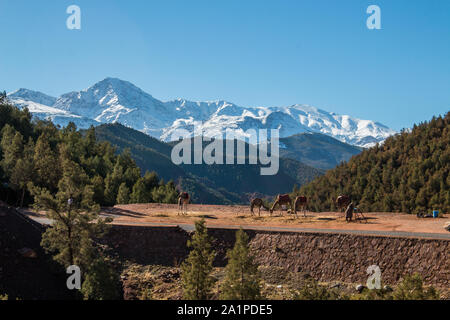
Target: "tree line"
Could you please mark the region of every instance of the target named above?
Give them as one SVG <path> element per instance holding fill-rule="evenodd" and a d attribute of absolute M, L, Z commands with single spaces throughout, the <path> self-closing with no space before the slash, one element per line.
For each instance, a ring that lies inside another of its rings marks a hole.
<path fill-rule="evenodd" d="M 98 241 L 109 231 L 111 219 L 99 217 L 100 206 L 117 204 L 159 202 L 175 203 L 177 196 L 177 191 L 173 182 L 164 183 L 155 172 L 146 172 L 144 177 L 128 151 L 118 155 L 115 149 L 107 142 L 97 143 L 94 128 L 81 133 L 73 123 L 61 129 L 49 121 L 33 121 L 28 109 L 21 110 L 9 104 L 4 92 L 0 96 L 0 167 L 1 197 L 7 202 L 14 202 L 21 205 L 31 204 L 39 211 L 45 211 L 48 218 L 52 220 L 52 225 L 46 228 L 42 236 L 41 246 L 64 268 L 75 265 L 79 267 L 82 273 L 81 291 L 74 293 L 74 298 L 95 299 L 119 299 L 121 290 L 119 277 L 113 262 Z"/>
<path fill-rule="evenodd" d="M 158 203 L 176 203 L 177 197 L 177 191 L 173 180 L 166 183 L 154 172 L 147 172 L 142 176 L 141 171 L 132 158 L 130 153 L 127 149 L 121 154 L 117 154 L 115 148 L 106 142 L 97 142 L 94 127 L 84 131 L 77 130 L 76 126 L 72 123 L 61 129 L 57 127 L 50 121 L 33 121 L 30 113 L 26 109 L 22 110 L 8 104 L 4 96 L 0 102 L 0 175 L 3 200 L 21 205 L 33 203 L 32 189 L 39 188 L 47 190 L 53 194 L 58 191 L 60 182 L 67 171 L 74 167 L 80 172 L 84 183 L 92 188 L 94 201 L 101 206 L 111 206 L 118 204 L 160 202 Z"/>
<path fill-rule="evenodd" d="M 337 167 L 299 189 L 294 188 L 293 195 L 307 195 L 310 210 L 317 211 L 335 210 L 334 200 L 339 194 L 347 194 L 363 211 L 375 211 L 419 213 L 435 210 L 439 210 L 444 213 L 450 211 L 450 112 L 443 116 L 435 117 L 431 120 L 414 126 L 411 131 L 404 130 L 400 133 L 387 139 L 383 144 L 379 144 L 353 157 L 346 163 L 342 163 Z"/>

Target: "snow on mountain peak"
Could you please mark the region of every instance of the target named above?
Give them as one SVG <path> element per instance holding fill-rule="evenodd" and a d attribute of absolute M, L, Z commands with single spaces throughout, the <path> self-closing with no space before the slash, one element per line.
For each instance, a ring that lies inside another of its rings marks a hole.
<path fill-rule="evenodd" d="M 27 89 L 22 88 L 14 92 L 8 94 L 8 98 L 11 99 L 20 99 L 24 101 L 31 101 L 40 104 L 44 105 L 51 106 L 56 102 L 56 98 L 52 97 L 41 92 L 29 90 Z"/>
<path fill-rule="evenodd" d="M 361 120 L 345 115 L 340 115 L 307 105 L 296 104 L 288 107 L 242 107 L 223 100 L 198 102 L 181 99 L 164 102 L 156 99 L 131 83 L 117 78 L 107 78 L 82 91 L 67 93 L 56 99 L 39 92 L 22 89 L 8 95 L 9 99 L 20 107 L 28 107 L 38 118 L 49 118 L 63 126 L 73 120 L 81 129 L 95 124 L 119 122 L 130 127 L 166 141 L 171 140 L 173 133 L 180 129 L 184 129 L 191 132 L 194 124 L 201 124 L 202 130 L 206 136 L 215 136 L 219 134 L 224 134 L 227 128 L 237 129 L 243 131 L 250 129 L 272 129 L 276 128 L 280 130 L 280 138 L 304 132 L 317 132 L 325 134 L 347 143 L 364 147 L 368 147 L 383 141 L 389 136 L 397 133 L 382 124 L 369 120 Z"/>

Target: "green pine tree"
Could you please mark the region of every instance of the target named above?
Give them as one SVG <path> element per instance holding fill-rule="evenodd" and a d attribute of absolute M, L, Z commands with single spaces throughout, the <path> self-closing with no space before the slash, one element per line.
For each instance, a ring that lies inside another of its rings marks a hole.
<path fill-rule="evenodd" d="M 261 298 L 260 287 L 260 278 L 258 272 L 258 266 L 253 262 L 253 258 L 250 253 L 248 236 L 241 228 L 236 234 L 236 240 L 233 250 L 228 251 L 227 255 L 229 260 L 225 270 L 226 274 L 225 280 L 222 286 L 221 298 L 227 300 L 256 300 Z"/>
<path fill-rule="evenodd" d="M 113 170 L 112 172 L 107 174 L 105 181 L 105 199 L 108 205 L 114 205 L 117 198 L 118 188 L 119 190 L 120 185 L 123 180 L 123 167 L 121 166 L 119 161 L 117 160 Z"/>
<path fill-rule="evenodd" d="M 37 179 L 37 186 L 43 187 L 52 192 L 56 191 L 61 174 L 60 171 L 60 166 L 58 165 L 60 162 L 56 154 L 52 149 L 49 143 L 49 139 L 48 135 L 44 133 L 38 139 L 36 143 L 34 157 L 34 163 L 36 171 Z"/>
<path fill-rule="evenodd" d="M 8 99 L 7 96 L 6 91 L 2 91 L 4 92 L 0 92 L 0 104 L 6 104 L 8 103 Z"/>
<path fill-rule="evenodd" d="M 128 204 L 130 200 L 130 191 L 127 186 L 125 182 L 123 182 L 120 186 L 118 192 L 116 203 L 119 204 Z"/>
<path fill-rule="evenodd" d="M 2 137 L 0 145 L 1 145 L 2 153 L 1 165 L 6 175 L 10 177 L 15 166 L 18 160 L 22 157 L 23 151 L 23 139 L 22 135 L 11 126 L 7 124 L 2 131 Z"/>
<path fill-rule="evenodd" d="M 12 185 L 16 186 L 17 189 L 21 190 L 20 207 L 23 207 L 25 194 L 29 183 L 32 182 L 35 176 L 34 171 L 34 163 L 33 159 L 34 147 L 34 143 L 30 137 L 28 144 L 24 146 L 22 156 L 20 159 L 18 159 L 11 173 L 10 181 Z"/>
<path fill-rule="evenodd" d="M 188 247 L 192 249 L 187 259 L 183 263 L 181 267 L 182 271 L 183 295 L 184 299 L 191 300 L 204 300 L 209 299 L 214 280 L 211 275 L 213 268 L 213 262 L 215 254 L 211 247 L 211 240 L 207 233 L 207 229 L 205 225 L 205 220 L 196 221 L 195 226 L 196 231 L 191 240 L 187 242 Z"/>
<path fill-rule="evenodd" d="M 85 300 L 114 300 L 119 299 L 120 285 L 117 274 L 108 261 L 102 256 L 100 256 L 91 263 L 89 270 L 82 284 L 81 292 Z"/>
<path fill-rule="evenodd" d="M 147 171 L 144 176 L 145 185 L 147 189 L 148 190 L 152 190 L 156 188 L 160 185 L 160 181 L 158 176 L 156 172 L 149 172 Z"/>
<path fill-rule="evenodd" d="M 105 195 L 104 197 L 105 192 L 104 183 L 104 179 L 99 175 L 95 175 L 91 180 L 91 185 L 93 186 L 94 194 L 93 198 L 94 202 L 98 203 L 101 205 L 105 204 Z"/>
<path fill-rule="evenodd" d="M 47 189 L 38 187 L 30 184 L 30 188 L 35 199 L 35 206 L 37 210 L 43 210 L 47 212 L 47 217 L 53 220 L 52 226 L 47 229 L 43 235 L 41 244 L 45 250 L 55 254 L 54 259 L 64 267 L 71 265 L 77 265 L 83 270 L 88 270 L 89 267 L 95 254 L 95 248 L 93 239 L 101 237 L 108 229 L 107 223 L 111 221 L 110 219 L 103 219 L 98 217 L 99 206 L 92 200 L 94 192 L 92 186 L 88 185 L 89 179 L 80 166 L 70 160 L 67 159 L 63 161 L 63 176 L 58 185 L 58 192 L 53 196 Z"/>
<path fill-rule="evenodd" d="M 130 198 L 130 202 L 133 203 L 147 203 L 151 202 L 151 191 L 146 188 L 145 179 L 143 178 L 139 178 L 133 187 L 133 189 Z"/>

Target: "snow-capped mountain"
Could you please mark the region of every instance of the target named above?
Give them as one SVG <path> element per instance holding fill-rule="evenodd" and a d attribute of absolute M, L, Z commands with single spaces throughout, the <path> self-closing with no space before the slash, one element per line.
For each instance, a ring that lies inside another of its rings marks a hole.
<path fill-rule="evenodd" d="M 84 90 L 65 94 L 57 98 L 51 97 L 42 93 L 25 89 L 21 89 L 8 95 L 10 101 L 20 107 L 26 107 L 37 117 L 43 119 L 51 119 L 54 123 L 64 126 L 71 121 L 81 128 L 107 123 L 120 123 L 165 141 L 177 140 L 181 128 L 193 135 L 194 126 L 201 128 L 204 135 L 211 137 L 224 134 L 229 127 L 241 137 L 246 136 L 247 129 L 279 129 L 281 138 L 304 132 L 319 132 L 333 137 L 341 141 L 358 146 L 369 147 L 384 140 L 397 132 L 381 124 L 370 120 L 361 120 L 345 115 L 339 115 L 306 105 L 295 105 L 287 107 L 242 107 L 225 101 L 203 102 L 194 102 L 181 99 L 165 102 L 156 99 L 129 82 L 113 78 L 107 78 Z"/>

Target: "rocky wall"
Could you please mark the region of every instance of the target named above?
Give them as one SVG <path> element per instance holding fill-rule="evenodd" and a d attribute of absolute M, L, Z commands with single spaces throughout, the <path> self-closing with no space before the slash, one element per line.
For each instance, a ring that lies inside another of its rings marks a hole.
<path fill-rule="evenodd" d="M 372 265 L 378 265 L 382 272 L 382 282 L 390 284 L 396 283 L 404 274 L 420 273 L 426 283 L 446 288 L 450 287 L 450 241 L 425 239 L 320 233 L 274 232 L 247 230 L 251 240 L 251 248 L 257 263 L 262 265 L 283 267 L 290 271 L 304 272 L 321 281 L 335 281 L 365 283 L 368 276 L 365 270 Z M 142 264 L 178 265 L 188 255 L 187 240 L 191 237 L 189 233 L 177 227 L 150 227 L 114 226 L 108 237 L 107 241 L 122 258 Z M 209 232 L 214 241 L 214 247 L 216 254 L 215 266 L 224 266 L 226 262 L 226 251 L 234 245 L 235 230 L 210 228 Z"/>

